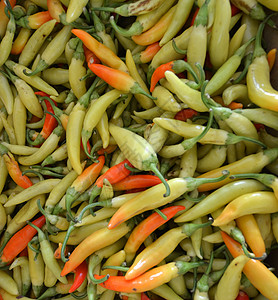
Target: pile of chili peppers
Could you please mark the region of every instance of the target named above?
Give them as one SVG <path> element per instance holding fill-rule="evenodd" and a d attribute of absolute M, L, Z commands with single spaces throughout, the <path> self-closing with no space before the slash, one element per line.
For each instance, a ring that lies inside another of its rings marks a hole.
<path fill-rule="evenodd" d="M 264 261 L 269 253 L 278 246 L 278 92 L 270 84 L 270 72 L 275 65 L 276 49 L 265 52 L 263 34 L 266 27 L 276 30 L 275 15 L 278 11 L 278 2 L 274 0 L 137 0 L 129 2 L 122 0 L 0 0 L 0 300 L 25 299 L 87 299 L 91 300 L 136 299 L 201 300 L 278 299 L 278 280 L 272 267 Z"/>

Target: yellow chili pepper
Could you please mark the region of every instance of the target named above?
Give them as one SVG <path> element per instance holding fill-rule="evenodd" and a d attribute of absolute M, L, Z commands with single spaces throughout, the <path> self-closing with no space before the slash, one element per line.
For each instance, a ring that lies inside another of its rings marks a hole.
<path fill-rule="evenodd" d="M 171 7 L 175 1 L 171 0 L 167 1 L 164 1 L 155 9 L 151 11 L 144 14 L 138 15 L 134 23 L 127 29 L 120 28 L 116 23 L 113 16 L 110 17 L 110 22 L 115 31 L 121 35 L 121 36 L 128 37 L 135 35 L 139 35 L 154 26 L 159 20 Z"/>
<path fill-rule="evenodd" d="M 270 9 L 274 11 L 278 11 L 278 6 L 276 1 L 274 0 L 258 0 L 258 2 Z"/>
<path fill-rule="evenodd" d="M 231 262 L 221 278 L 217 286 L 216 294 L 215 295 L 215 299 L 218 300 L 223 299 L 223 297 L 228 300 L 231 300 L 236 298 L 238 294 L 240 288 L 240 284 L 241 274 L 245 265 L 249 260 L 249 258 L 244 255 L 240 255 L 233 259 L 233 261 Z"/>
<path fill-rule="evenodd" d="M 186 178 L 173 178 L 167 181 L 171 191 L 170 195 L 165 197 L 163 190 L 163 184 L 158 184 L 142 192 L 138 195 L 128 201 L 118 209 L 111 219 L 109 223 L 108 228 L 113 228 L 136 215 L 148 210 L 154 209 L 171 202 L 186 192 L 191 191 L 198 187 L 202 182 L 195 178 L 188 177 Z M 215 180 L 222 180 L 228 175 L 224 175 Z M 207 180 L 208 179 L 202 178 L 206 183 Z M 152 199 L 152 201 L 149 200 Z"/>
<path fill-rule="evenodd" d="M 53 29 L 56 22 L 55 20 L 50 20 L 38 28 L 32 35 L 26 44 L 19 57 L 19 64 L 26 66 L 28 66 L 35 57 L 40 48 L 46 39 Z"/>
<path fill-rule="evenodd" d="M 189 1 L 185 0 L 179 0 L 177 6 L 177 8 L 171 22 L 168 27 L 161 40 L 160 41 L 160 46 L 162 46 L 175 37 L 175 36 L 183 26 L 186 22 L 188 18 L 192 8 L 194 1 L 192 0 Z"/>
<path fill-rule="evenodd" d="M 34 115 L 40 118 L 44 117 L 43 116 L 43 111 L 38 99 L 30 85 L 28 85 L 25 81 L 14 75 L 7 69 L 5 69 L 9 72 L 9 76 L 16 88 L 19 96 L 24 105 L 28 111 L 29 111 Z"/>
<path fill-rule="evenodd" d="M 5 35 L 1 41 L 0 46 L 1 57 L 0 60 L 0 66 L 2 66 L 8 58 L 10 54 L 15 33 L 16 28 L 15 19 L 13 15 L 14 14 L 10 14 L 10 19 L 8 23 Z"/>
<path fill-rule="evenodd" d="M 148 75 L 147 73 L 148 80 L 150 83 L 150 79 L 155 69 L 162 64 L 166 63 L 173 60 L 180 59 L 184 57 L 184 55 L 177 53 L 173 47 L 172 41 L 170 41 L 164 45 L 156 54 L 153 58 L 148 68 Z M 175 38 L 175 42 L 178 47 L 184 50 L 186 50 L 188 46 L 188 43 L 190 35 L 192 31 L 192 27 L 189 27 L 181 34 Z"/>
<path fill-rule="evenodd" d="M 14 105 L 14 99 L 10 84 L 9 83 L 6 77 L 0 71 L 0 97 L 8 113 L 8 114 L 12 114 Z"/>
<path fill-rule="evenodd" d="M 210 59 L 212 64 L 215 69 L 218 69 L 226 60 L 228 56 L 229 44 L 229 29 L 231 17 L 231 10 L 230 1 L 224 0 L 226 1 L 216 0 L 215 9 L 215 17 L 214 22 L 212 28 L 211 36 L 209 44 L 209 49 Z"/>
<path fill-rule="evenodd" d="M 32 288 L 36 297 L 40 297 L 39 296 L 43 287 L 44 281 L 44 268 L 45 270 L 43 259 L 41 253 L 38 253 L 38 254 L 34 251 L 28 246 L 27 249 L 28 249 L 29 267 L 31 280 L 32 284 Z M 36 248 L 34 249 L 38 249 L 38 247 L 33 245 L 31 246 Z"/>
<path fill-rule="evenodd" d="M 213 192 L 200 202 L 193 207 L 186 211 L 175 219 L 175 222 L 186 222 L 191 221 L 199 217 L 204 216 L 212 212 L 233 200 L 234 199 L 244 194 L 249 193 L 256 192 L 264 189 L 264 185 L 254 180 L 241 180 L 229 183 L 228 183 L 220 188 Z"/>
<path fill-rule="evenodd" d="M 73 54 L 69 67 L 69 82 L 72 90 L 74 94 L 78 99 L 86 93 L 86 80 L 80 80 L 82 77 L 86 75 L 86 68 L 83 66 L 85 59 L 82 43 L 83 42 L 79 41 L 76 48 L 75 52 Z"/>
<path fill-rule="evenodd" d="M 15 259 L 12 263 L 9 268 L 10 270 L 14 268 L 19 266 L 21 269 L 22 287 L 22 295 L 24 295 L 25 296 L 29 290 L 29 289 L 31 285 L 31 281 L 29 269 L 29 262 L 27 257 L 22 256 Z"/>
<path fill-rule="evenodd" d="M 38 64 L 35 69 L 31 72 L 25 71 L 25 75 L 29 76 L 33 76 L 42 71 L 55 62 L 56 59 L 64 52 L 65 46 L 68 40 L 70 39 L 71 35 L 71 31 L 72 27 L 68 25 L 63 27 L 47 46 L 41 55 L 40 62 L 39 60 Z"/>
<path fill-rule="evenodd" d="M 149 91 L 144 81 L 138 72 L 137 68 L 133 59 L 131 51 L 128 49 L 127 48 L 126 55 L 126 64 L 130 74 L 136 82 L 138 82 L 141 87 L 143 88 L 146 93 L 149 93 Z M 135 94 L 135 97 L 140 104 L 144 109 L 148 109 L 154 106 L 154 104 L 152 100 L 146 96 L 142 94 Z"/>
<path fill-rule="evenodd" d="M 132 229 L 133 225 L 131 222 L 129 225 L 127 223 L 123 223 L 123 224 L 112 230 L 105 228 L 100 229 L 94 232 L 81 242 L 74 250 L 71 254 L 62 271 L 60 276 L 64 276 L 73 270 L 85 259 L 94 252 L 114 243 L 117 241 Z"/>
<path fill-rule="evenodd" d="M 248 193 L 238 197 L 230 202 L 225 208 L 219 217 L 215 219 L 212 225 L 217 226 L 225 225 L 232 220 L 245 215 L 256 213 L 264 214 L 267 213 L 272 213 L 277 212 L 278 208 L 278 204 L 276 198 L 272 192 L 255 192 L 253 193 Z"/>
<path fill-rule="evenodd" d="M 194 21 L 193 28 L 189 40 L 187 54 L 187 60 L 193 69 L 198 75 L 200 79 L 200 70 L 196 67 L 196 63 L 203 67 L 205 61 L 207 49 L 207 34 L 208 12 L 208 5 L 210 1 L 205 1 L 201 7 Z M 193 76 L 188 72 L 188 79 L 192 80 Z"/>
<path fill-rule="evenodd" d="M 89 0 L 84 0 L 80 1 L 76 0 L 71 0 L 69 3 L 69 4 L 66 15 L 66 22 L 69 23 L 73 22 L 74 21 L 82 14 L 83 10 L 83 8 L 87 5 L 88 1 Z"/>
<path fill-rule="evenodd" d="M 14 282 L 13 278 L 4 271 L 2 270 L 0 270 L 0 287 L 9 293 L 17 296 L 19 293 L 18 288 L 15 281 Z"/>
<path fill-rule="evenodd" d="M 276 111 L 278 111 L 278 108 L 276 104 L 278 98 L 278 94 L 276 90 L 271 86 L 269 79 L 269 67 L 266 54 L 261 46 L 261 42 L 262 32 L 264 27 L 264 23 L 261 23 L 259 27 L 258 32 L 256 37 L 256 41 L 252 64 L 249 66 L 248 71 L 246 78 L 247 85 L 248 91 L 248 95 L 251 101 L 257 105 L 261 107 Z"/>
<path fill-rule="evenodd" d="M 43 181 L 42 181 L 35 184 L 24 190 L 16 195 L 5 204 L 5 207 L 9 207 L 18 204 L 29 200 L 32 198 L 44 193 L 48 193 L 62 180 L 60 179 L 48 179 Z"/>
<path fill-rule="evenodd" d="M 19 96 L 17 95 L 15 98 L 13 116 L 13 121 L 14 129 L 16 140 L 18 145 L 25 145 L 26 131 L 26 122 L 27 116 L 26 109 L 21 100 Z"/>

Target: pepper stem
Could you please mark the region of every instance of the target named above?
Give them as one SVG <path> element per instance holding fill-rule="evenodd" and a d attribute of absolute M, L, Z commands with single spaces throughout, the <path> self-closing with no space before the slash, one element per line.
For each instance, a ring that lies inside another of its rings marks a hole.
<path fill-rule="evenodd" d="M 91 210 L 93 208 L 97 206 L 105 206 L 105 202 L 99 201 L 101 202 L 97 202 L 86 205 L 81 211 L 77 218 L 76 217 L 74 222 L 76 223 L 81 222 L 83 216 L 85 212 L 89 209 Z"/>
<path fill-rule="evenodd" d="M 41 241 L 46 239 L 46 237 L 44 233 L 40 228 L 29 221 L 26 221 L 27 224 L 37 230 L 40 243 Z"/>
<path fill-rule="evenodd" d="M 209 112 L 209 117 L 208 122 L 206 127 L 199 136 L 194 137 L 189 139 L 185 139 L 181 144 L 184 149 L 186 151 L 190 149 L 201 139 L 205 136 L 211 127 L 213 122 L 213 116 L 214 114 L 212 109 L 210 107 Z"/>
<path fill-rule="evenodd" d="M 37 205 L 40 211 L 45 217 L 46 222 L 47 230 L 50 234 L 54 235 L 55 233 L 52 231 L 50 221 L 49 223 L 48 216 L 49 215 L 42 207 L 40 201 L 40 199 L 37 200 Z"/>
<path fill-rule="evenodd" d="M 184 194 L 185 199 L 191 201 L 195 203 L 201 202 L 205 197 L 206 199 L 206 195 L 204 194 L 199 197 L 195 198 L 192 197 L 187 193 Z"/>
<path fill-rule="evenodd" d="M 201 228 L 203 228 L 209 226 L 213 223 L 213 220 L 209 220 L 211 221 L 205 223 L 199 224 L 191 223 L 187 223 L 182 226 L 182 232 L 186 234 L 188 237 L 192 235 L 195 231 Z"/>
<path fill-rule="evenodd" d="M 170 189 L 169 185 L 158 169 L 156 166 L 156 164 L 152 163 L 151 163 L 149 168 L 161 181 L 164 185 L 166 189 L 166 193 L 162 196 L 166 197 L 170 195 Z"/>
<path fill-rule="evenodd" d="M 210 259 L 209 264 L 205 272 L 198 282 L 197 285 L 197 289 L 201 292 L 208 292 L 209 288 L 208 280 L 209 278 L 209 273 L 211 272 L 213 260 L 214 258 L 213 252 L 211 252 L 211 256 Z"/>
<path fill-rule="evenodd" d="M 160 215 L 164 220 L 167 220 L 167 216 L 163 213 L 162 212 L 162 211 L 156 208 L 156 209 L 153 210 Z"/>
<path fill-rule="evenodd" d="M 192 262 L 186 262 L 180 261 L 175 261 L 177 269 L 178 267 L 178 272 L 181 276 L 182 275 L 186 274 L 189 270 L 193 268 L 197 268 L 206 264 L 204 261 Z"/>
<path fill-rule="evenodd" d="M 266 253 L 264 253 L 264 255 L 260 257 L 256 257 L 254 254 L 249 252 L 247 248 L 245 239 L 240 229 L 235 227 L 231 231 L 231 235 L 235 240 L 241 244 L 244 254 L 248 257 L 252 259 L 258 260 L 262 260 L 266 258 Z"/>
<path fill-rule="evenodd" d="M 187 50 L 180 49 L 177 45 L 175 41 L 175 38 L 173 38 L 172 41 L 172 46 L 173 48 L 178 54 L 185 55 L 187 54 Z"/>
<path fill-rule="evenodd" d="M 112 266 L 103 266 L 102 269 L 112 269 L 124 272 L 127 272 L 129 269 L 129 267 L 119 266 L 114 266 L 110 265 Z"/>
<path fill-rule="evenodd" d="M 267 149 L 267 146 L 263 143 L 260 141 L 249 137 L 243 136 L 238 136 L 231 133 L 228 133 L 228 139 L 229 143 L 235 144 L 241 141 L 246 141 L 251 142 L 257 144 L 263 148 L 263 149 Z"/>
<path fill-rule="evenodd" d="M 254 58 L 259 57 L 265 54 L 265 52 L 261 45 L 263 32 L 265 25 L 268 21 L 274 14 L 271 14 L 267 16 L 264 21 L 260 23 L 256 36 L 255 43 L 255 47 L 253 55 L 253 59 L 256 59 Z"/>
<path fill-rule="evenodd" d="M 131 88 L 130 87 L 130 92 L 134 94 L 142 94 L 149 98 L 153 100 L 155 100 L 158 98 L 154 97 L 148 93 L 140 86 L 138 82 L 135 82 Z"/>
<path fill-rule="evenodd" d="M 66 235 L 63 241 L 61 249 L 61 259 L 64 263 L 68 261 L 67 257 L 66 259 L 65 256 L 65 251 L 68 239 L 69 239 L 70 235 L 75 228 L 75 222 L 71 221 L 69 225 L 68 229 L 66 233 Z"/>
<path fill-rule="evenodd" d="M 116 24 L 114 16 L 110 16 L 110 20 L 109 20 L 111 25 L 115 31 L 121 34 L 122 36 L 126 37 L 130 37 L 134 35 L 138 35 L 141 34 L 143 29 L 141 23 L 137 21 L 134 22 L 129 29 L 124 29 L 120 27 Z"/>
<path fill-rule="evenodd" d="M 255 179 L 259 181 L 264 184 L 264 185 L 269 186 L 271 185 L 273 181 L 275 181 L 276 178 L 277 177 L 271 174 L 264 174 L 250 173 L 246 173 L 244 174 L 238 174 L 232 175 L 231 174 L 230 179 L 250 178 Z"/>
<path fill-rule="evenodd" d="M 27 174 L 28 173 L 32 173 L 39 177 L 39 180 L 42 181 L 44 180 L 44 178 L 42 174 L 38 171 L 34 170 L 30 170 L 26 169 L 28 170 L 24 170 L 22 173 L 23 176 Z"/>

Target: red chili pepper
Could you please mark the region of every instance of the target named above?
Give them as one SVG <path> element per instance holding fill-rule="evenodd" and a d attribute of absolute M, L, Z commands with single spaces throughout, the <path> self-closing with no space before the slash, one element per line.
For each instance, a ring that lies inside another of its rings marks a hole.
<path fill-rule="evenodd" d="M 134 193 L 141 192 L 147 189 L 145 188 L 135 188 L 137 189 L 127 190 L 126 189 L 125 194 Z"/>
<path fill-rule="evenodd" d="M 188 119 L 190 119 L 194 116 L 198 115 L 198 112 L 193 109 L 189 108 L 185 108 L 185 109 L 180 110 L 182 111 L 177 112 L 174 118 L 174 119 L 178 120 L 185 121 Z"/>
<path fill-rule="evenodd" d="M 126 159 L 125 160 L 114 166 L 110 168 L 104 174 L 99 177 L 95 183 L 96 186 L 98 187 L 102 187 L 103 185 L 103 180 L 106 179 L 111 183 L 109 184 L 114 184 L 127 177 L 131 172 L 129 169 L 127 169 L 125 165 L 127 164 L 128 166 L 133 167 L 131 163 Z"/>
<path fill-rule="evenodd" d="M 144 188 L 156 185 L 161 183 L 161 181 L 157 176 L 151 175 L 142 174 L 140 175 L 132 175 L 128 176 L 122 180 L 114 184 L 113 185 L 113 190 L 116 191 L 128 190 L 138 188 Z"/>
<path fill-rule="evenodd" d="M 150 300 L 150 299 L 147 295 L 146 293 L 141 293 L 141 300 Z"/>
<path fill-rule="evenodd" d="M 20 257 L 28 257 L 28 250 L 26 246 L 19 254 Z"/>
<path fill-rule="evenodd" d="M 6 245 L 3 250 L 3 253 L 0 259 L 2 262 L 7 263 L 11 262 L 23 249 L 27 247 L 28 244 L 37 233 L 37 230 L 33 228 L 29 225 L 27 225 L 13 235 Z M 45 216 L 41 216 L 32 222 L 32 224 L 33 224 L 40 228 L 45 224 Z"/>
<path fill-rule="evenodd" d="M 194 13 L 191 21 L 190 26 L 193 26 L 196 18 L 198 14 L 199 10 L 199 8 L 197 8 Z"/>
<path fill-rule="evenodd" d="M 185 207 L 180 205 L 176 206 L 172 206 L 162 209 L 161 211 L 167 218 L 165 219 L 160 215 L 156 212 L 152 214 L 147 218 L 145 219 L 134 228 L 127 241 L 124 249 L 126 252 L 128 260 L 132 260 L 136 252 L 145 239 L 153 232 L 162 225 L 169 221 L 176 213 L 180 211 L 185 209 Z"/>
<path fill-rule="evenodd" d="M 87 64 L 99 64 L 100 62 L 99 58 L 90 50 L 83 44 L 84 53 Z"/>
<path fill-rule="evenodd" d="M 36 136 L 35 140 L 30 144 L 35 145 L 39 145 L 43 143 L 50 135 L 57 125 L 58 124 L 56 118 L 51 115 L 48 113 L 46 113 L 44 124 L 42 129 L 40 133 Z M 54 111 L 50 102 L 46 99 L 44 99 L 44 100 L 46 107 L 46 111 L 51 113 L 54 114 Z M 45 97 L 49 97 L 49 95 L 45 93 L 40 91 L 41 92 L 35 92 L 35 94 Z M 53 102 L 56 106 L 56 102 L 54 101 Z"/>
<path fill-rule="evenodd" d="M 107 170 L 104 174 L 99 177 L 94 184 L 94 188 L 91 193 L 90 200 L 90 204 L 93 200 L 93 199 L 99 195 L 103 186 L 103 180 L 106 179 L 108 180 L 110 184 L 114 184 L 120 181 L 129 175 L 130 175 L 131 171 L 130 170 L 126 168 L 126 165 L 133 167 L 131 163 L 126 159 L 125 160 L 116 165 L 115 165 Z"/>
<path fill-rule="evenodd" d="M 22 171 L 19 167 L 18 163 L 15 159 L 13 155 L 4 145 L 0 144 L 0 154 L 3 158 L 9 174 L 15 183 L 25 189 L 33 185 L 33 184 L 30 179 L 26 175 L 22 175 Z"/>
<path fill-rule="evenodd" d="M 117 149 L 117 145 L 108 145 L 108 147 L 99 149 L 97 152 L 98 155 L 104 155 L 106 152 L 106 154 L 110 154 L 111 153 Z"/>
<path fill-rule="evenodd" d="M 88 267 L 86 261 L 84 260 L 75 270 L 75 276 L 74 281 L 70 289 L 69 288 L 69 293 L 71 293 L 78 289 L 85 279 L 87 275 L 88 271 Z"/>
<path fill-rule="evenodd" d="M 263 130 L 265 127 L 263 124 L 259 123 L 254 123 L 254 125 L 257 131 Z"/>
<path fill-rule="evenodd" d="M 237 7 L 231 3 L 231 15 L 233 16 L 241 12 L 241 10 Z"/>
<path fill-rule="evenodd" d="M 91 151 L 91 146 L 89 140 L 87 142 L 87 150 L 89 154 Z M 84 152 L 84 149 L 82 141 L 82 139 L 80 145 L 81 143 L 81 148 Z"/>
<path fill-rule="evenodd" d="M 249 300 L 249 296 L 243 291 L 239 291 L 238 295 L 236 299 L 237 300 Z"/>

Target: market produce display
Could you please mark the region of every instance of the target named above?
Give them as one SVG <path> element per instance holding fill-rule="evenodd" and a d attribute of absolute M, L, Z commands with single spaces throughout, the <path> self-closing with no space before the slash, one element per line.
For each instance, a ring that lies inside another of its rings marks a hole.
<path fill-rule="evenodd" d="M 277 31 L 278 0 L 272 0 L 59 0 L 0 0 L 0 300 L 32 299 L 147 300 L 215 299 L 219 300 L 278 299 L 278 274 L 268 257 L 277 251 L 278 236 L 278 93 L 269 77 L 276 67 L 276 48 L 267 48 L 264 37 L 265 30 Z"/>

